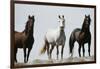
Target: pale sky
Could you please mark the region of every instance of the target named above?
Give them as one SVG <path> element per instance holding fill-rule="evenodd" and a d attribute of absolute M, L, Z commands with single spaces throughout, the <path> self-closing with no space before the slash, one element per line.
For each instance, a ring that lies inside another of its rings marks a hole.
<path fill-rule="evenodd" d="M 92 21 L 91 22 L 90 29 L 92 37 L 91 42 L 91 55 L 94 55 L 94 9 L 92 8 L 84 8 L 72 7 L 68 7 L 52 6 L 38 5 L 20 4 L 15 4 L 15 30 L 20 32 L 24 30 L 26 22 L 28 19 L 29 14 L 30 16 L 34 15 L 35 16 L 34 31 L 34 35 L 33 33 L 35 41 L 29 57 L 29 62 L 30 62 L 36 59 L 48 59 L 47 54 L 46 52 L 44 55 L 40 55 L 40 50 L 43 46 L 44 37 L 46 33 L 48 30 L 49 29 L 54 29 L 58 28 L 60 24 L 59 25 L 58 19 L 59 21 L 58 15 L 64 15 L 65 19 L 65 27 L 66 41 L 64 49 L 64 58 L 68 58 L 69 56 L 69 38 L 71 34 L 72 31 L 76 28 L 81 28 L 81 26 L 82 26 L 85 15 L 85 14 L 87 15 L 91 14 L 90 15 Z M 17 58 L 18 62 L 22 62 L 24 61 L 23 58 L 24 58 L 23 55 L 23 49 L 18 49 Z M 73 57 L 78 57 L 78 45 L 76 41 L 74 48 L 74 53 Z M 52 58 L 55 59 L 56 59 L 56 49 L 55 47 L 52 53 Z M 85 55 L 88 56 L 88 49 L 87 51 L 88 46 L 89 45 L 85 44 Z M 61 57 L 60 54 L 61 50 L 60 48 L 62 47 L 59 47 L 59 58 Z"/>

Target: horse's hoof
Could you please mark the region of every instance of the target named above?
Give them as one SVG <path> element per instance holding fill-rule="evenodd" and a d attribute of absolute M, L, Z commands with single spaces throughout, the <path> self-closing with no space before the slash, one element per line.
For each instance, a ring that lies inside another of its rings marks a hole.
<path fill-rule="evenodd" d="M 82 56 L 85 57 L 85 55 Z"/>
<path fill-rule="evenodd" d="M 81 57 L 81 55 L 78 56 Z"/>
<path fill-rule="evenodd" d="M 26 63 L 28 62 L 23 62 Z"/>
<path fill-rule="evenodd" d="M 17 63 L 17 60 L 14 61 Z"/>
<path fill-rule="evenodd" d="M 27 61 L 24 61 L 24 63 L 27 63 Z"/>

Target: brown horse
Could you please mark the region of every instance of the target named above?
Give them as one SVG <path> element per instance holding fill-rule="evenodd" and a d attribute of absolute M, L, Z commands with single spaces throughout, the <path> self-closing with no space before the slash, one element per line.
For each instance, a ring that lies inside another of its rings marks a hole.
<path fill-rule="evenodd" d="M 32 18 L 29 14 L 28 19 L 28 20 L 26 24 L 25 29 L 23 32 L 19 32 L 15 31 L 15 39 L 14 52 L 14 60 L 17 62 L 16 56 L 18 48 L 23 48 L 24 54 L 24 63 L 28 62 L 29 55 L 33 45 L 34 41 L 33 32 L 34 22 L 35 20 L 33 15 Z M 28 47 L 28 54 L 26 54 L 26 50 Z"/>
<path fill-rule="evenodd" d="M 80 54 L 81 48 L 82 46 L 83 50 L 83 56 L 85 56 L 85 51 L 84 44 L 87 43 L 88 43 L 88 52 L 90 57 L 90 52 L 91 38 L 90 25 L 91 20 L 90 15 L 87 16 L 86 14 L 84 20 L 81 30 L 80 28 L 76 28 L 71 34 L 69 41 L 69 45 L 71 56 L 73 55 L 73 49 L 75 41 L 77 41 L 79 45 L 79 47 L 78 51 L 80 58 L 81 56 L 81 52 Z"/>

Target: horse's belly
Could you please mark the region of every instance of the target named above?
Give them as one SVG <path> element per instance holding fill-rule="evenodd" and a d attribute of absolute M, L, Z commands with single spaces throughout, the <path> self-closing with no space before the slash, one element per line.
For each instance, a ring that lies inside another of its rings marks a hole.
<path fill-rule="evenodd" d="M 59 36 L 54 33 L 47 33 L 46 35 L 46 39 L 47 39 L 49 43 L 55 42 L 58 37 Z"/>
<path fill-rule="evenodd" d="M 64 44 L 63 41 L 60 41 L 56 43 L 59 45 L 63 45 Z"/>
<path fill-rule="evenodd" d="M 24 48 L 22 46 L 18 45 L 17 48 Z"/>
<path fill-rule="evenodd" d="M 63 38 L 58 40 L 55 42 L 59 45 L 64 45 L 65 43 L 65 38 Z"/>
<path fill-rule="evenodd" d="M 20 40 L 15 42 L 15 46 L 18 48 L 23 48 L 23 45 L 21 41 Z"/>
<path fill-rule="evenodd" d="M 47 38 L 47 41 L 50 43 L 54 43 L 55 42 L 54 38 Z"/>

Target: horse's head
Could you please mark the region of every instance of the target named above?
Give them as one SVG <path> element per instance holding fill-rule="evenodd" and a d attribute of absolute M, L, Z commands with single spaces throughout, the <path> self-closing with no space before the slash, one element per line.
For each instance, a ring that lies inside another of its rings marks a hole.
<path fill-rule="evenodd" d="M 65 27 L 65 20 L 64 15 L 60 16 L 59 14 L 58 18 L 59 17 L 60 28 L 64 29 Z"/>
<path fill-rule="evenodd" d="M 30 16 L 29 14 L 28 19 L 26 26 L 26 33 L 28 33 L 32 31 L 33 31 L 34 22 L 35 20 L 34 16 Z"/>
<path fill-rule="evenodd" d="M 83 26 L 84 24 L 84 28 L 88 28 L 90 25 L 91 20 L 90 15 L 85 15 L 84 21 Z"/>

